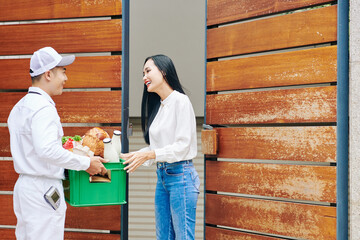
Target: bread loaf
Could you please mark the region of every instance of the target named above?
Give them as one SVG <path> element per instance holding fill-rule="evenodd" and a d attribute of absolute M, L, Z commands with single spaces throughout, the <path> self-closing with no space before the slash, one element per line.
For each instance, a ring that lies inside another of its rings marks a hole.
<path fill-rule="evenodd" d="M 104 157 L 104 145 L 103 140 L 104 138 L 108 138 L 110 137 L 108 133 L 102 129 L 98 127 L 95 127 L 86 132 L 83 138 L 82 145 L 85 146 L 89 147 L 89 149 L 93 152 L 95 156 L 99 156 Z"/>

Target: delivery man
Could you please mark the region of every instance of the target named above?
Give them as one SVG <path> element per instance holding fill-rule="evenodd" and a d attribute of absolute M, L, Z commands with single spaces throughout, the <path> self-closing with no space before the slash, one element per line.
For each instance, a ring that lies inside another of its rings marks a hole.
<path fill-rule="evenodd" d="M 99 157 L 88 157 L 76 155 L 62 147 L 63 129 L 52 96 L 61 95 L 67 78 L 65 66 L 71 64 L 75 59 L 74 55 L 62 57 L 52 47 L 45 47 L 33 53 L 30 62 L 30 73 L 32 84 L 27 93 L 13 108 L 8 119 L 8 126 L 10 134 L 10 144 L 15 170 L 19 176 L 14 188 L 13 199 L 14 211 L 17 218 L 16 235 L 17 240 L 45 240 L 54 239 L 59 240 L 64 238 L 64 229 L 66 206 L 63 190 L 62 181 L 64 177 L 64 169 L 85 170 L 91 175 L 98 174 L 105 174 L 106 170 L 102 163 L 107 161 Z"/>

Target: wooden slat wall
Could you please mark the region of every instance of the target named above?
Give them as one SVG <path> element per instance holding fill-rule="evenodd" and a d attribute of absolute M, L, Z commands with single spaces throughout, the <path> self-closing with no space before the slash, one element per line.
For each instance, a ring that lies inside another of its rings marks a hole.
<path fill-rule="evenodd" d="M 8 21 L 31 20 L 46 19 L 69 18 L 88 17 L 121 15 L 121 1 L 115 0 L 98 1 L 78 0 L 37 0 L 35 5 L 32 1 L 24 0 L 18 0 L 14 1 L 0 0 L 1 9 L 0 10 L 0 21 Z"/>
<path fill-rule="evenodd" d="M 16 221 L 12 205 L 12 191 L 18 175 L 14 171 L 10 150 L 10 140 L 6 122 L 11 109 L 17 101 L 26 94 L 27 88 L 32 85 L 29 73 L 29 56 L 38 49 L 50 45 L 62 54 L 80 54 L 72 65 L 67 66 L 68 80 L 63 94 L 54 98 L 62 123 L 68 123 L 64 130 L 65 135 L 83 134 L 89 129 L 95 126 L 99 126 L 107 131 L 111 136 L 114 129 L 121 129 L 121 57 L 122 37 L 121 0 L 107 0 L 90 2 L 86 0 L 73 0 L 69 1 L 57 0 L 41 0 L 37 1 L 25 0 L 12 1 L 0 0 L 0 22 L 7 22 L 0 25 L 0 71 L 8 73 L 0 75 L 0 98 L 1 102 L 0 113 L 0 134 L 3 136 L 0 141 L 0 194 L 1 210 L 0 224 L 10 227 L 0 229 L 0 234 L 6 239 L 15 239 L 14 228 Z M 120 206 L 110 206 L 77 208 L 68 206 L 65 228 L 72 228 L 71 232 L 65 231 L 65 239 L 98 239 L 111 240 L 120 239 Z M 20 22 L 27 20 L 44 20 L 43 23 L 35 22 Z M 81 232 L 84 228 L 93 232 Z M 61 20 L 71 17 L 70 21 Z"/>
<path fill-rule="evenodd" d="M 336 190 L 336 65 L 337 57 L 336 36 L 337 8 L 335 1 L 317 0 L 295 1 L 264 0 L 254 1 L 208 0 L 207 45 L 206 124 L 214 126 L 214 130 L 203 130 L 202 144 L 206 160 L 206 180 L 205 235 L 206 239 L 277 239 L 281 238 L 304 239 L 336 239 Z"/>
<path fill-rule="evenodd" d="M 114 87 L 121 88 L 121 56 L 99 56 L 97 57 L 77 57 L 74 63 L 66 67 L 68 79 L 65 86 L 67 88 L 96 88 L 107 87 L 109 88 Z M 26 89 L 30 85 L 28 80 L 30 74 L 26 71 L 20 71 L 20 69 L 27 69 L 29 66 L 29 59 L 0 59 L 0 71 L 8 73 L 0 76 L 0 89 Z M 11 81 L 8 79 L 14 79 Z"/>

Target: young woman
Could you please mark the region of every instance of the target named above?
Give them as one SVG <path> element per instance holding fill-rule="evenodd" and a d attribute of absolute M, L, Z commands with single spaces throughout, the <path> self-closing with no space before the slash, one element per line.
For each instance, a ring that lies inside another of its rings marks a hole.
<path fill-rule="evenodd" d="M 194 168 L 192 160 L 197 154 L 196 121 L 192 105 L 189 99 L 185 94 L 180 83 L 173 63 L 170 58 L 164 55 L 157 55 L 146 58 L 143 69 L 144 92 L 143 92 L 141 120 L 145 141 L 149 146 L 137 152 L 128 153 L 121 156 L 126 160 L 125 164 L 130 164 L 123 169 L 133 173 L 140 165 L 150 165 L 155 162 L 157 166 L 157 183 L 155 195 L 156 234 L 158 240 L 182 239 L 194 239 L 196 208 L 200 183 L 198 174 Z"/>

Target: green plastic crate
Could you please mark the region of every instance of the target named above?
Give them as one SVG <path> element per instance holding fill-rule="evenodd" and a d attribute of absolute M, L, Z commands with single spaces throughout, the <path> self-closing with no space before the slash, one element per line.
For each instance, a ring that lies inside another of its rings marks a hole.
<path fill-rule="evenodd" d="M 65 200 L 72 206 L 78 207 L 114 205 L 126 204 L 125 198 L 126 184 L 126 171 L 122 169 L 125 167 L 121 162 L 117 163 L 103 163 L 109 173 L 109 179 L 100 179 L 104 182 L 99 182 L 92 177 L 92 182 L 90 182 L 90 175 L 85 171 L 68 170 L 68 174 L 63 182 L 65 196 Z"/>

